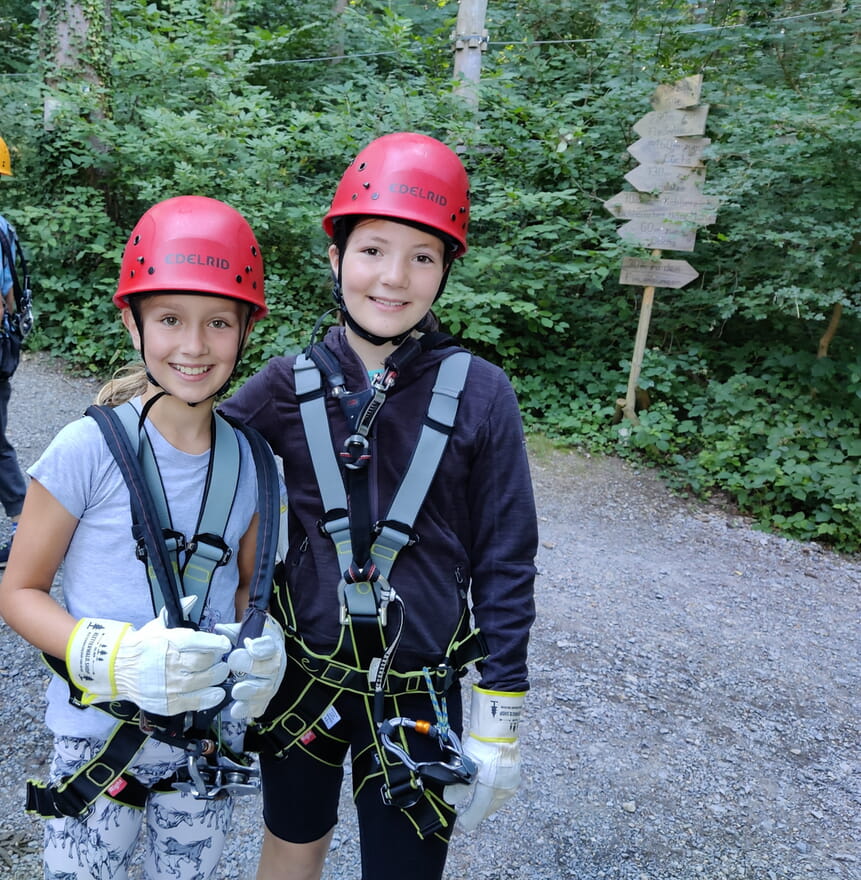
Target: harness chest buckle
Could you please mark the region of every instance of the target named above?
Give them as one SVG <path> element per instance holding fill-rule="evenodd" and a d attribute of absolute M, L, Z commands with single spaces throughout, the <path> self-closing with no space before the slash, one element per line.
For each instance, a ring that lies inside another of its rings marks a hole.
<path fill-rule="evenodd" d="M 350 470 L 360 470 L 366 467 L 370 459 L 369 446 L 367 438 L 360 434 L 352 434 L 345 441 L 339 457 L 346 468 Z"/>
<path fill-rule="evenodd" d="M 216 567 L 226 565 L 232 557 L 233 549 L 224 540 L 222 536 L 209 533 L 203 533 L 195 535 L 186 548 L 191 555 L 196 554 L 215 563 Z"/>

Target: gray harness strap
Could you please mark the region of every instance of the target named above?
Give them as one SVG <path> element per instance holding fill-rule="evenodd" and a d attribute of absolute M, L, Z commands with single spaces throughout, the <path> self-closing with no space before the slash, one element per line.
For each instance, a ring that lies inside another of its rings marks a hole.
<path fill-rule="evenodd" d="M 399 553 L 411 540 L 410 532 L 436 473 L 453 427 L 471 358 L 468 352 L 461 351 L 447 357 L 440 365 L 425 420 L 408 469 L 401 482 L 387 516 L 371 548 L 372 559 L 381 574 L 382 606 L 380 590 L 370 590 L 365 583 L 339 585 L 339 592 L 342 602 L 342 623 L 346 615 L 375 616 L 381 612 L 384 621 L 387 581 Z M 325 512 L 334 514 L 331 519 L 324 519 L 322 526 L 334 543 L 341 571 L 347 571 L 353 559 L 346 492 L 335 452 L 325 405 L 322 377 L 318 367 L 303 353 L 294 362 L 295 383 L 303 426 Z M 395 523 L 405 528 L 394 527 Z"/>
<path fill-rule="evenodd" d="M 312 360 L 303 353 L 295 359 L 294 372 L 297 396 L 300 401 L 300 412 L 316 478 L 323 503 L 324 512 L 342 511 L 343 515 L 323 523 L 322 527 L 330 536 L 334 544 L 338 558 L 339 570 L 343 572 L 348 568 L 352 560 L 349 517 L 347 511 L 347 497 L 339 465 L 335 453 L 327 415 L 321 373 Z"/>
<path fill-rule="evenodd" d="M 468 352 L 457 352 L 444 360 L 440 365 L 426 417 L 408 469 L 402 480 L 388 513 L 387 520 L 412 527 L 437 470 L 454 424 L 471 357 Z M 409 534 L 384 523 L 372 547 L 372 558 L 384 577 L 388 579 L 398 553 L 410 540 Z"/>
<path fill-rule="evenodd" d="M 140 412 L 129 402 L 113 409 L 120 419 L 141 464 L 146 482 L 159 515 L 159 524 L 164 534 L 164 539 L 180 581 L 183 596 L 197 596 L 198 600 L 192 610 L 192 619 L 199 622 L 214 571 L 231 557 L 223 538 L 238 488 L 240 468 L 240 450 L 238 438 L 233 427 L 217 414 L 213 413 L 215 433 L 211 462 L 202 506 L 195 534 L 190 540 L 174 530 L 161 476 L 150 441 L 145 430 L 139 423 Z M 156 614 L 165 604 L 161 585 L 147 563 L 147 568 Z M 187 551 L 184 563 L 180 562 L 182 550 Z M 212 474 L 219 477 L 213 481 Z"/>

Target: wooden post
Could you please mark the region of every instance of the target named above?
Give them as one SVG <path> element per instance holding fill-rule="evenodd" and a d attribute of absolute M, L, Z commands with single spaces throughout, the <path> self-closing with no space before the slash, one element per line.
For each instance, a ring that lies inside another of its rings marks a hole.
<path fill-rule="evenodd" d="M 457 82 L 455 90 L 471 107 L 477 108 L 478 102 L 477 85 L 480 79 L 482 53 L 487 48 L 487 34 L 485 30 L 485 22 L 487 6 L 487 0 L 460 0 L 454 40 L 454 77 Z"/>
<path fill-rule="evenodd" d="M 642 365 L 654 298 L 655 286 L 646 286 L 644 290 L 641 306 L 627 390 L 625 399 L 617 401 L 617 407 L 621 407 L 624 416 L 634 423 L 639 423 L 636 414 L 636 389 Z M 661 249 L 652 250 L 652 256 L 660 259 Z"/>

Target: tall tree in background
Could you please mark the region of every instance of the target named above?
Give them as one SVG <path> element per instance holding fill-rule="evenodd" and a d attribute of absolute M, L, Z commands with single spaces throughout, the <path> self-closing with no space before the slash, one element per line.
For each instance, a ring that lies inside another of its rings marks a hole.
<path fill-rule="evenodd" d="M 104 173 L 101 158 L 109 149 L 98 131 L 99 126 L 110 114 L 110 78 L 111 48 L 110 44 L 111 0 L 40 0 L 39 13 L 41 41 L 40 52 L 44 72 L 43 119 L 45 131 L 51 133 L 51 139 L 46 139 L 59 159 L 61 152 L 67 149 L 78 154 L 77 173 L 81 183 L 99 186 Z M 89 159 L 81 147 L 85 144 L 90 148 Z"/>
<path fill-rule="evenodd" d="M 460 0 L 454 42 L 454 78 L 456 82 L 456 91 L 474 110 L 478 105 L 478 85 L 481 73 L 482 54 L 487 48 L 488 36 L 485 27 L 485 21 L 487 9 L 487 0 Z"/>

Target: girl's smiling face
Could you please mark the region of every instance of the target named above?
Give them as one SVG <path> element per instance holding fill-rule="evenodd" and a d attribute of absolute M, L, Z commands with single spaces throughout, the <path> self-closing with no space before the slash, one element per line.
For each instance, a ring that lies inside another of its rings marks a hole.
<path fill-rule="evenodd" d="M 147 367 L 153 377 L 165 391 L 186 402 L 198 402 L 217 392 L 228 380 L 234 368 L 240 348 L 247 315 L 247 306 L 235 300 L 217 296 L 169 292 L 143 297 L 138 307 L 143 331 L 143 345 L 130 308 L 123 311 L 123 319 L 137 349 L 144 354 Z"/>
<path fill-rule="evenodd" d="M 349 314 L 361 328 L 379 337 L 395 337 L 409 330 L 421 321 L 433 305 L 445 271 L 443 241 L 433 234 L 399 222 L 381 219 L 369 218 L 358 223 L 348 237 L 341 260 L 342 297 Z M 340 254 L 336 245 L 330 245 L 329 256 L 333 272 L 337 275 Z"/>

